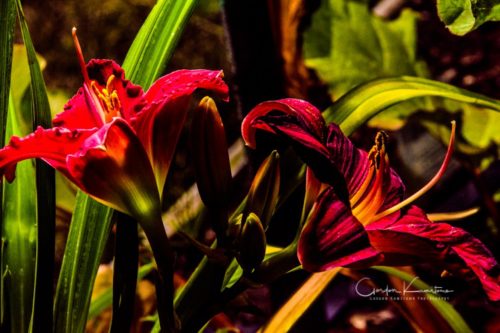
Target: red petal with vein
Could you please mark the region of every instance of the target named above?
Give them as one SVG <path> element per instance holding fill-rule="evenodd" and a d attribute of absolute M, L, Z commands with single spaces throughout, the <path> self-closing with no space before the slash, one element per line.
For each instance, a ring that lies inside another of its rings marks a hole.
<path fill-rule="evenodd" d="M 450 264 L 460 259 L 471 269 L 480 280 L 487 295 L 493 300 L 500 300 L 500 267 L 490 251 L 480 241 L 464 230 L 445 223 L 433 223 L 427 219 L 424 212 L 416 206 L 412 206 L 400 220 L 386 228 L 387 221 L 374 222 L 366 227 L 372 246 L 384 254 L 384 260 L 382 264 L 394 265 L 409 264 L 411 259 L 415 259 L 415 262 L 439 261 Z"/>
<path fill-rule="evenodd" d="M 320 195 L 302 232 L 298 245 L 298 257 L 304 269 L 311 271 L 322 271 L 341 266 L 354 266 L 356 267 L 362 264 L 372 263 L 378 259 L 378 253 L 375 249 L 371 247 L 366 233 L 363 227 L 352 214 L 349 208 L 339 200 L 332 188 L 329 188 Z"/>
<path fill-rule="evenodd" d="M 97 129 L 79 130 L 71 130 L 64 128 L 58 128 L 44 129 L 40 127 L 31 134 L 23 138 L 13 136 L 7 146 L 0 150 L 0 177 L 4 175 L 8 181 L 14 180 L 15 167 L 18 162 L 32 158 L 41 158 L 54 168 L 60 171 L 69 177 L 66 165 L 66 159 L 67 155 L 77 152 L 83 145 L 86 139 L 98 130 Z"/>
<path fill-rule="evenodd" d="M 243 138 L 246 144 L 252 148 L 256 148 L 255 134 L 257 129 L 259 129 L 274 133 L 273 129 L 262 119 L 271 114 L 282 116 L 289 119 L 289 121 L 298 124 L 308 135 L 313 137 L 318 141 L 323 141 L 324 137 L 324 133 L 325 123 L 319 110 L 311 104 L 302 100 L 289 98 L 273 101 L 269 101 L 261 103 L 254 108 L 250 112 L 243 121 L 241 130 Z M 287 124 L 287 121 L 282 122 Z"/>
<path fill-rule="evenodd" d="M 286 139 L 290 142 L 304 162 L 312 169 L 315 175 L 321 182 L 333 185 L 344 202 L 347 203 L 349 197 L 343 175 L 339 172 L 333 164 L 330 153 L 324 143 L 326 126 L 320 112 L 313 106 L 305 101 L 294 99 L 284 99 L 276 101 L 264 102 L 253 109 L 245 118 L 242 125 L 242 134 L 248 146 L 255 146 L 255 134 L 258 129 L 273 133 Z"/>
<path fill-rule="evenodd" d="M 222 79 L 223 75 L 222 71 L 198 70 L 180 70 L 162 77 L 154 83 L 145 95 L 147 105 L 132 121 L 133 127 L 145 148 L 154 170 L 159 192 L 162 192 L 166 177 L 176 146 L 178 139 L 186 119 L 190 97 L 196 89 L 205 89 L 211 91 L 227 101 L 228 95 L 228 88 Z"/>
<path fill-rule="evenodd" d="M 91 59 L 87 65 L 87 69 L 90 80 L 95 81 L 100 90 L 106 87 L 106 83 L 111 75 L 115 76 L 111 90 L 116 90 L 121 106 L 121 113 L 122 117 L 128 120 L 140 111 L 144 104 L 143 95 L 143 91 L 141 87 L 133 84 L 125 78 L 124 70 L 112 60 L 102 59 Z M 84 86 L 69 101 L 64 107 L 64 111 L 56 115 L 53 121 L 54 126 L 60 126 L 72 129 L 81 128 L 90 128 L 102 126 L 102 119 L 94 104 L 95 103 L 86 91 Z"/>
<path fill-rule="evenodd" d="M 77 184 L 86 192 L 97 200 L 113 208 L 133 216 L 140 220 L 151 214 L 159 214 L 160 205 L 154 177 L 148 158 L 141 143 L 126 121 L 116 117 L 112 122 L 108 123 L 85 142 L 85 147 L 80 151 L 69 156 L 67 160 L 68 171 Z"/>

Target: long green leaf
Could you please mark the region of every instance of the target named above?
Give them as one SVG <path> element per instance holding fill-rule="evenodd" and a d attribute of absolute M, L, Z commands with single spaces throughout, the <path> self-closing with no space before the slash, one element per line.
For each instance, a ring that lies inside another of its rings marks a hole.
<path fill-rule="evenodd" d="M 434 294 L 428 292 L 426 295 L 428 300 L 446 321 L 455 332 L 464 333 L 473 332 L 461 316 L 450 303 Z M 396 268 L 389 267 L 375 266 L 375 270 L 381 271 L 399 278 L 406 282 L 410 283 L 414 287 L 421 290 L 430 290 L 433 288 L 421 280 L 417 279 L 413 276 Z"/>
<path fill-rule="evenodd" d="M 110 209 L 103 206 L 82 193 L 79 192 L 76 205 L 79 209 L 75 211 L 72 221 L 64 258 L 56 292 L 55 323 L 56 331 L 64 332 L 71 328 L 70 332 L 83 332 L 86 317 L 100 257 L 108 234 L 112 213 Z M 154 7 L 133 43 L 123 65 L 128 79 L 147 88 L 162 72 L 173 51 L 187 21 L 197 1 L 167 0 L 160 0 Z M 88 248 L 81 246 L 80 238 L 88 240 L 85 246 L 93 248 L 92 252 L 88 253 Z M 89 261 L 88 255 L 94 258 Z"/>
<path fill-rule="evenodd" d="M 3 147 L 5 142 L 5 134 L 8 110 L 9 106 L 9 96 L 10 86 L 14 31 L 16 10 L 14 0 L 1 0 L 0 5 L 0 88 L 0 146 Z M 0 268 L 0 330 L 2 330 L 4 319 L 4 314 L 5 306 L 4 302 L 3 273 L 3 262 Z M 0 233 L 2 244 L 0 248 L 0 262 L 3 261 L 4 236 Z M 2 192 L 0 190 L 0 231 L 2 228 Z"/>
<path fill-rule="evenodd" d="M 124 61 L 123 66 L 129 79 L 147 89 L 164 70 L 167 63 L 172 55 L 183 30 L 194 9 L 199 0 L 160 0 L 152 10 L 134 41 Z"/>
<path fill-rule="evenodd" d="M 11 70 L 13 47 L 14 29 L 16 13 L 15 0 L 1 0 L 0 5 L 0 88 L 0 146 L 3 147 L 5 142 L 5 134 L 7 115 L 9 104 L 9 96 L 11 76 Z"/>
<path fill-rule="evenodd" d="M 103 205 L 97 204 L 89 197 L 81 192 L 77 194 L 76 204 L 69 233 L 56 293 L 54 312 L 55 332 L 83 332 L 86 324 L 86 315 L 90 302 L 90 297 L 98 266 L 112 225 L 111 221 L 112 211 Z"/>
<path fill-rule="evenodd" d="M 31 161 L 23 161 L 16 166 L 16 178 L 11 184 L 3 182 L 4 200 L 2 234 L 6 241 L 3 257 L 5 273 L 6 301 L 5 307 L 6 313 L 10 327 L 7 331 L 20 333 L 29 332 L 35 286 L 36 235 L 37 230 L 36 197 L 35 167 Z M 6 136 L 27 134 L 21 131 L 17 117 L 19 113 L 14 109 L 14 101 L 10 98 Z"/>
<path fill-rule="evenodd" d="M 394 105 L 414 98 L 428 96 L 435 96 L 475 105 L 496 111 L 500 111 L 500 102 L 482 95 L 470 92 L 466 90 L 458 88 L 448 84 L 422 78 L 402 76 L 402 77 L 391 78 L 374 80 L 365 84 L 361 85 L 347 93 L 322 114 L 327 122 L 334 122 L 339 124 L 346 135 L 350 134 L 358 127 L 382 111 Z"/>
<path fill-rule="evenodd" d="M 36 161 L 36 182 L 37 204 L 37 248 L 36 271 L 36 284 L 32 324 L 35 332 L 52 330 L 53 281 L 55 248 L 55 174 L 53 169 L 43 161 Z M 26 47 L 30 72 L 31 81 L 30 85 L 31 89 L 33 124 L 33 129 L 39 126 L 47 128 L 51 126 L 51 112 L 43 76 L 36 55 L 22 8 L 20 0 L 17 3 L 18 17 L 24 42 Z"/>

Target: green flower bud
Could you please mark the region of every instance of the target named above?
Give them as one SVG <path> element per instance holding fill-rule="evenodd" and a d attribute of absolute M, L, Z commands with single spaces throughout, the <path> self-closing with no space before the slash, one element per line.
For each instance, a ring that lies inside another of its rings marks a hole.
<path fill-rule="evenodd" d="M 266 229 L 273 214 L 279 197 L 280 176 L 279 155 L 277 151 L 273 151 L 263 163 L 262 163 L 255 176 L 248 194 L 244 217 L 247 216 L 248 212 L 253 212 L 259 216 L 265 229 Z"/>
<path fill-rule="evenodd" d="M 238 243 L 238 247 L 239 251 L 237 257 L 238 262 L 244 271 L 250 271 L 258 267 L 264 258 L 266 249 L 266 238 L 263 226 L 258 216 L 251 212 L 246 219 L 241 232 Z"/>

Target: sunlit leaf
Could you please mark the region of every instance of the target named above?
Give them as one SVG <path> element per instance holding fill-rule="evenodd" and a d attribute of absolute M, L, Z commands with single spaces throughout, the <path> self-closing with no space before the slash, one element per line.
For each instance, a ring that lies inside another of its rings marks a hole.
<path fill-rule="evenodd" d="M 394 105 L 405 101 L 409 99 L 426 96 L 434 96 L 471 104 L 499 112 L 500 110 L 500 102 L 482 95 L 478 94 L 443 83 L 426 79 L 414 77 L 404 77 L 391 78 L 375 80 L 362 85 L 350 91 L 323 113 L 326 121 L 338 123 L 341 127 L 345 134 L 349 135 L 357 128 L 374 116 Z"/>
<path fill-rule="evenodd" d="M 398 19 L 391 21 L 387 21 L 373 15 L 370 11 L 367 2 L 344 0 L 323 0 L 321 6 L 314 15 L 311 28 L 305 35 L 305 52 L 306 64 L 316 70 L 321 78 L 328 84 L 335 99 L 360 84 L 376 78 L 405 75 L 419 76 L 422 72 L 416 60 L 416 14 L 411 11 L 404 11 Z"/>
<path fill-rule="evenodd" d="M 0 87 L 2 87 L 0 90 L 0 146 L 3 147 L 5 142 L 5 134 L 9 104 L 10 85 L 14 32 L 16 9 L 15 0 L 2 0 L 0 3 L 0 27 Z M 0 329 L 4 324 L 4 312 L 5 308 L 4 299 L 3 276 L 4 278 L 3 262 L 4 238 L 1 234 L 0 261 L 1 263 L 0 268 Z M 0 190 L 0 201 L 1 203 L 3 194 Z M 2 206 L 0 203 L 0 214 L 1 216 Z"/>
<path fill-rule="evenodd" d="M 500 3 L 489 0 L 437 0 L 437 9 L 439 17 L 451 32 L 457 35 L 463 35 L 475 29 L 487 21 L 500 21 Z"/>
<path fill-rule="evenodd" d="M 164 70 L 167 63 L 171 57 L 183 30 L 194 9 L 199 0 L 160 0 L 155 5 L 139 32 L 128 52 L 123 64 L 127 77 L 135 83 L 140 85 L 144 88 L 148 88 L 154 81 Z"/>
<path fill-rule="evenodd" d="M 304 283 L 288 300 L 278 311 L 264 327 L 258 331 L 262 333 L 282 333 L 289 332 L 293 326 L 321 294 L 342 268 L 336 268 L 331 270 L 319 273 L 312 274 Z"/>
<path fill-rule="evenodd" d="M 32 313 L 35 282 L 36 236 L 37 230 L 35 169 L 32 161 L 22 161 L 16 168 L 16 178 L 11 184 L 4 182 L 3 187 L 4 199 L 2 222 L 2 238 L 9 240 L 3 254 L 2 272 L 5 270 L 5 284 L 8 303 L 5 303 L 6 315 L 10 323 L 11 332 L 28 332 Z M 13 99 L 10 99 L 6 136 L 27 134 L 20 131 Z M 13 81 L 13 88 L 17 87 L 17 82 Z"/>

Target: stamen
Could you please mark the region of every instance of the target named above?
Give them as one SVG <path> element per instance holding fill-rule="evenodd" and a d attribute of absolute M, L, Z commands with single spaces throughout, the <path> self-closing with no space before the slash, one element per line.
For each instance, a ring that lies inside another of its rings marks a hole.
<path fill-rule="evenodd" d="M 83 55 L 82 51 L 76 32 L 77 31 L 76 27 L 72 27 L 72 35 L 75 46 L 76 51 L 79 63 L 84 80 L 84 82 L 88 85 L 90 85 L 90 81 L 86 67 L 86 64 Z"/>
<path fill-rule="evenodd" d="M 383 203 L 384 197 L 382 192 L 382 188 L 384 179 L 385 171 L 388 164 L 388 160 L 382 149 L 379 159 L 379 166 L 377 171 L 375 180 L 368 193 L 357 206 L 353 208 L 353 214 L 363 225 L 367 225 L 373 220 L 369 217 L 374 215 L 378 210 Z"/>
<path fill-rule="evenodd" d="M 364 195 L 373 178 L 374 174 L 376 174 L 376 170 L 374 166 L 370 165 L 369 168 L 368 174 L 365 179 L 361 186 L 358 190 L 350 200 L 351 207 L 354 207 L 362 196 Z"/>
<path fill-rule="evenodd" d="M 435 213 L 427 214 L 427 218 L 433 222 L 447 221 L 451 221 L 465 218 L 471 216 L 475 214 L 479 211 L 479 207 L 475 207 L 473 208 L 461 211 L 444 213 Z"/>
<path fill-rule="evenodd" d="M 110 96 L 111 102 L 113 109 L 117 111 L 119 114 L 119 112 L 121 109 L 121 105 L 118 94 L 116 90 L 114 90 L 111 94 Z"/>
<path fill-rule="evenodd" d="M 411 196 L 392 207 L 374 216 L 372 220 L 374 221 L 393 213 L 401 209 L 414 201 L 419 198 L 433 187 L 439 180 L 444 174 L 451 159 L 451 155 L 452 155 L 455 137 L 455 131 L 456 125 L 455 121 L 450 122 L 452 125 L 451 134 L 446 155 L 442 164 L 439 170 L 433 178 L 422 188 Z"/>
<path fill-rule="evenodd" d="M 106 91 L 111 92 L 115 89 L 112 89 L 112 85 L 115 79 L 115 74 L 114 76 L 113 74 L 109 76 L 106 84 Z"/>

